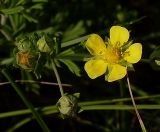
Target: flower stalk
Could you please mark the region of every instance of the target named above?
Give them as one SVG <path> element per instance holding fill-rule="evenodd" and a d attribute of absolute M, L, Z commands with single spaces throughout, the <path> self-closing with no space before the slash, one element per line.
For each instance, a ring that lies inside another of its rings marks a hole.
<path fill-rule="evenodd" d="M 52 60 L 51 64 L 52 62 L 52 67 L 54 71 L 57 81 L 57 83 L 58 83 L 61 95 L 62 97 L 64 95 L 64 91 L 63 90 L 62 85 L 58 72 L 55 64 L 53 60 Z"/>
<path fill-rule="evenodd" d="M 144 124 L 142 119 L 139 113 L 135 102 L 134 99 L 132 92 L 130 83 L 129 78 L 127 73 L 127 82 L 129 90 L 129 91 L 133 105 L 135 111 L 140 124 L 141 128 L 143 132 L 147 132 L 147 131 Z"/>

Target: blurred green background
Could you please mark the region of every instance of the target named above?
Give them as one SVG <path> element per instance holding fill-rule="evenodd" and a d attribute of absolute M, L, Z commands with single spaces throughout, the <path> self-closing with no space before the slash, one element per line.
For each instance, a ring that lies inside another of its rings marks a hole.
<path fill-rule="evenodd" d="M 0 0 L 0 60 L 0 68 L 2 69 L 7 67 L 10 73 L 14 78 L 15 80 L 26 79 L 36 79 L 34 75 L 18 68 L 14 67 L 12 63 L 13 57 L 13 49 L 15 46 L 15 41 L 16 37 L 22 34 L 36 32 L 44 32 L 53 35 L 59 33 L 62 35 L 62 42 L 66 42 L 93 33 L 99 33 L 103 38 L 108 35 L 110 27 L 114 25 L 118 25 L 125 26 L 130 32 L 132 41 L 142 43 L 143 47 L 143 53 L 142 60 L 138 63 L 134 65 L 135 71 L 129 71 L 129 75 L 133 90 L 134 96 L 145 96 L 158 94 L 160 91 L 159 65 L 154 63 L 154 59 L 160 60 L 160 50 L 159 46 L 160 38 L 160 8 L 160 2 L 151 0 L 70 0 Z M 137 132 L 141 131 L 139 123 L 133 110 L 131 111 L 110 110 L 108 111 L 101 110 L 97 111 L 85 111 L 79 114 L 80 119 L 61 119 L 58 113 L 44 116 L 44 119 L 51 131 L 60 132 L 86 132 L 90 131 L 95 132 Z M 76 63 L 80 68 L 80 72 L 81 76 L 77 76 L 69 71 L 66 65 L 62 64 L 58 69 L 63 84 L 64 83 L 71 84 L 73 87 L 64 87 L 64 91 L 70 93 L 78 92 L 81 94 L 79 101 L 111 99 L 130 97 L 127 87 L 125 78 L 118 82 L 111 83 L 105 82 L 103 76 L 93 80 L 89 79 L 83 68 L 84 62 L 76 61 Z M 32 102 L 34 106 L 40 106 L 55 105 L 60 96 L 58 86 L 54 86 L 24 83 L 19 83 L 28 98 Z M 14 111 L 20 109 L 25 109 L 26 107 L 17 94 L 10 85 L 0 85 L 0 112 Z M 160 132 L 160 110 L 140 110 L 144 122 L 148 131 L 151 132 Z M 5 132 L 23 118 L 28 116 L 20 116 L 4 118 L 0 119 L 0 131 Z M 14 131 L 21 132 L 36 131 L 41 132 L 41 129 L 35 119 Z M 43 68 L 42 77 L 39 81 L 56 82 L 56 79 L 52 70 L 48 68 Z M 136 101 L 137 104 L 160 104 L 160 99 L 147 99 L 145 100 Z M 2 74 L 0 74 L 0 83 L 7 81 Z M 81 46 L 77 46 L 75 50 L 81 50 Z M 127 102 L 127 104 L 132 104 L 131 102 Z"/>

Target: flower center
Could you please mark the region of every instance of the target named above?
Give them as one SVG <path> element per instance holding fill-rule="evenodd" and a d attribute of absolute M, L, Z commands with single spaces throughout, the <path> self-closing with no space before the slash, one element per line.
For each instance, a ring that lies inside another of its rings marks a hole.
<path fill-rule="evenodd" d="M 108 63 L 118 63 L 118 62 L 121 58 L 122 54 L 121 56 L 121 50 L 119 48 L 115 47 L 107 47 L 105 53 L 103 57 Z"/>

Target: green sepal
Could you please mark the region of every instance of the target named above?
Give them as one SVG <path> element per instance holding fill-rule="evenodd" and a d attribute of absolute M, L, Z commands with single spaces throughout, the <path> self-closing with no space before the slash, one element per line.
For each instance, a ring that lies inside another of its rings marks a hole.
<path fill-rule="evenodd" d="M 78 113 L 80 113 L 84 111 L 81 107 L 78 111 Z"/>
<path fill-rule="evenodd" d="M 29 51 L 38 51 L 36 43 L 38 40 L 39 39 L 38 34 L 34 33 L 31 34 L 21 35 L 16 38 L 16 44 L 19 51 L 24 51 L 22 52 Z"/>
<path fill-rule="evenodd" d="M 131 41 L 129 41 L 125 43 L 124 42 L 124 46 L 123 44 L 122 46 L 121 49 L 122 47 L 122 52 L 124 52 L 132 45 L 133 41 L 132 39 Z"/>
<path fill-rule="evenodd" d="M 78 98 L 80 97 L 80 93 L 74 93 L 73 95 Z"/>
<path fill-rule="evenodd" d="M 37 42 L 37 46 L 40 52 L 50 52 L 51 50 L 49 46 L 48 47 L 48 43 L 45 36 L 41 37 Z"/>
<path fill-rule="evenodd" d="M 134 65 L 130 63 L 123 59 L 123 60 L 120 61 L 119 64 L 125 67 L 127 67 L 127 70 L 131 71 L 135 71 L 133 66 Z"/>

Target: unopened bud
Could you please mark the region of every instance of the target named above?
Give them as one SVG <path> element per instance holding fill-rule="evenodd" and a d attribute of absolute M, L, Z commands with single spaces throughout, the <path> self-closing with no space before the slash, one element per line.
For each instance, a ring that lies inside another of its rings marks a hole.
<path fill-rule="evenodd" d="M 25 37 L 23 38 L 17 42 L 17 46 L 18 50 L 23 52 L 28 51 L 35 50 L 35 47 L 31 40 L 30 41 L 28 37 Z"/>
<path fill-rule="evenodd" d="M 44 36 L 40 38 L 37 42 L 37 46 L 39 50 L 39 51 L 44 52 L 50 52 L 51 50 L 49 46 L 51 42 L 51 39 L 46 36 Z"/>
<path fill-rule="evenodd" d="M 65 95 L 60 98 L 57 103 L 57 107 L 58 107 L 60 113 L 65 116 L 74 116 L 75 115 L 77 111 L 78 101 L 78 97 L 77 96 L 73 94 L 74 95 Z"/>
<path fill-rule="evenodd" d="M 37 57 L 38 59 L 38 54 L 27 51 L 21 51 L 23 52 L 18 52 L 16 55 L 16 60 L 18 65 L 24 69 L 25 69 L 28 70 L 26 69 L 30 70 L 34 69 L 36 63 Z"/>

